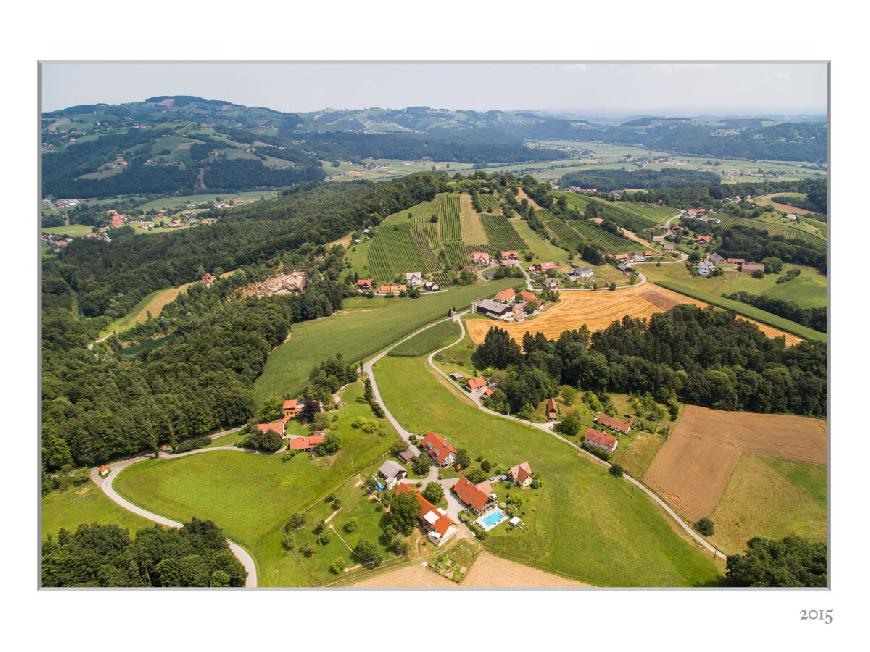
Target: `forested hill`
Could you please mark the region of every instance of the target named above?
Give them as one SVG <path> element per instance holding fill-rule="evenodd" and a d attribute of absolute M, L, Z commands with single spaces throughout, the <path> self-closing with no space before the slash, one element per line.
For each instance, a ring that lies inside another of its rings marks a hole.
<path fill-rule="evenodd" d="M 374 184 L 364 182 L 318 186 L 311 189 L 288 191 L 276 198 L 257 202 L 227 211 L 217 223 L 206 228 L 182 230 L 160 236 L 134 235 L 130 229 L 118 229 L 110 242 L 88 239 L 75 239 L 58 257 L 59 274 L 77 295 L 80 312 L 87 317 L 103 315 L 117 317 L 127 313 L 139 300 L 156 289 L 179 285 L 196 279 L 200 270 L 233 269 L 239 266 L 266 260 L 279 253 L 300 248 L 307 243 L 314 246 L 332 241 L 351 231 L 376 224 L 387 215 L 431 199 L 446 188 L 447 178 L 445 174 L 428 173 L 407 176 L 396 180 Z"/>

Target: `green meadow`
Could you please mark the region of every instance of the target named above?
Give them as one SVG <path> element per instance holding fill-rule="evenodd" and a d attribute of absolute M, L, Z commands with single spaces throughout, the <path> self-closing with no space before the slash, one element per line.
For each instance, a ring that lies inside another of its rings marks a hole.
<path fill-rule="evenodd" d="M 152 523 L 123 509 L 111 501 L 98 486 L 90 481 L 82 485 L 54 491 L 42 497 L 41 511 L 42 537 L 45 538 L 50 535 L 55 537 L 61 528 L 71 531 L 76 530 L 79 525 L 92 523 L 105 524 L 114 524 L 134 532 L 140 529 L 151 527 Z"/>

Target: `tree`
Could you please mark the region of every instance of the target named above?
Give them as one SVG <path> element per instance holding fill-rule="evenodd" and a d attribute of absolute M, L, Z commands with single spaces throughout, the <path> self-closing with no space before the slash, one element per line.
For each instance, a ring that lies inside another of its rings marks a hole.
<path fill-rule="evenodd" d="M 487 332 L 483 344 L 480 345 L 472 356 L 474 364 L 481 369 L 489 367 L 504 369 L 509 365 L 519 361 L 521 357 L 521 352 L 519 346 L 510 336 L 506 330 L 494 326 Z"/>
<path fill-rule="evenodd" d="M 811 543 L 800 537 L 787 537 L 778 541 L 756 537 L 749 540 L 746 551 L 743 555 L 729 555 L 726 564 L 726 582 L 732 586 L 755 587 L 827 587 L 827 547 L 825 543 Z"/>
<path fill-rule="evenodd" d="M 437 505 L 444 497 L 444 491 L 441 485 L 437 482 L 429 482 L 424 489 L 421 495 L 432 503 Z"/>
<path fill-rule="evenodd" d="M 618 464 L 612 464 L 609 469 L 610 474 L 616 477 L 622 477 L 624 474 L 624 470 L 622 466 Z"/>
<path fill-rule="evenodd" d="M 711 519 L 707 517 L 703 517 L 694 525 L 698 532 L 705 536 L 712 536 L 714 533 L 714 523 Z"/>
<path fill-rule="evenodd" d="M 779 258 L 774 256 L 770 256 L 762 259 L 761 261 L 764 265 L 766 273 L 773 273 L 777 274 L 782 271 L 783 267 L 783 261 Z"/>
<path fill-rule="evenodd" d="M 474 484 L 477 484 L 486 480 L 488 476 L 482 469 L 478 468 L 468 469 L 464 477 L 470 482 Z"/>
<path fill-rule="evenodd" d="M 564 417 L 554 428 L 559 433 L 569 436 L 575 436 L 579 433 L 582 423 L 580 417 L 575 413 L 571 413 Z"/>
<path fill-rule="evenodd" d="M 375 568 L 381 564 L 382 558 L 375 545 L 367 540 L 364 539 L 359 541 L 353 549 L 353 556 L 358 563 L 369 569 Z M 411 494 L 404 494 L 413 497 Z"/>
<path fill-rule="evenodd" d="M 418 475 L 424 475 L 428 473 L 432 463 L 431 458 L 425 453 L 421 453 L 412 461 L 411 465 L 414 472 Z"/>
<path fill-rule="evenodd" d="M 305 520 L 304 514 L 296 512 L 291 515 L 285 525 L 285 531 L 302 528 L 304 526 Z"/>
<path fill-rule="evenodd" d="M 351 533 L 358 529 L 358 517 L 352 517 L 344 524 L 343 528 L 346 532 Z"/>
<path fill-rule="evenodd" d="M 329 568 L 330 572 L 336 575 L 342 573 L 346 566 L 346 561 L 342 558 L 338 558 L 332 562 Z"/>
<path fill-rule="evenodd" d="M 471 458 L 467 450 L 468 449 L 461 449 L 457 450 L 455 457 L 455 462 L 458 467 L 464 469 L 471 465 Z"/>
<path fill-rule="evenodd" d="M 341 439 L 338 433 L 333 431 L 326 432 L 326 434 L 322 443 L 316 445 L 314 449 L 315 454 L 319 456 L 325 456 L 334 454 L 341 448 Z"/>
<path fill-rule="evenodd" d="M 390 501 L 390 509 L 389 522 L 397 531 L 407 536 L 412 532 L 417 523 L 420 513 L 420 506 L 414 494 L 410 492 L 406 492 L 399 495 L 393 495 Z"/>
<path fill-rule="evenodd" d="M 367 403 L 371 403 L 373 401 L 374 397 L 372 386 L 370 378 L 367 375 L 364 380 L 364 393 L 363 395 L 364 399 Z"/>

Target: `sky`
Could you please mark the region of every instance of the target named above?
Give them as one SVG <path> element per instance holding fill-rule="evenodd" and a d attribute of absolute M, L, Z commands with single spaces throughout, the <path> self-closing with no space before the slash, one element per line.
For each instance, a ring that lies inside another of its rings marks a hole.
<path fill-rule="evenodd" d="M 78 104 L 131 102 L 158 95 L 191 95 L 290 112 L 308 112 L 326 108 L 351 109 L 372 107 L 397 108 L 416 106 L 469 110 L 524 109 L 575 113 L 579 115 L 626 115 L 651 114 L 677 116 L 695 115 L 824 114 L 827 109 L 827 66 L 823 63 L 315 63 L 165 63 L 104 63 L 48 62 L 42 64 L 42 111 L 50 111 Z"/>

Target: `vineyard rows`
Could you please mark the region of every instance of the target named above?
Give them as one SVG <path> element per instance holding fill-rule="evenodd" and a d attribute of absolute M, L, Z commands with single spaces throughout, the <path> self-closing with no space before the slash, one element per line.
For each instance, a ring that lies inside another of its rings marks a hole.
<path fill-rule="evenodd" d="M 722 226 L 739 225 L 765 231 L 770 235 L 775 236 L 781 236 L 789 240 L 797 239 L 820 247 L 824 247 L 828 244 L 824 238 L 797 228 L 787 224 L 776 224 L 767 222 L 763 222 L 756 219 L 735 217 L 733 216 L 721 215 Z"/>
<path fill-rule="evenodd" d="M 586 220 L 564 220 L 557 218 L 551 218 L 544 223 L 554 234 L 559 241 L 564 244 L 564 248 L 571 250 L 576 250 L 579 244 L 589 244 L 608 253 L 618 253 L 642 250 L 640 245 L 621 236 L 610 232 Z"/>
<path fill-rule="evenodd" d="M 484 215 L 481 215 L 481 221 L 491 244 L 498 250 L 515 250 L 526 249 L 529 247 L 516 231 L 507 218 L 500 216 Z"/>

